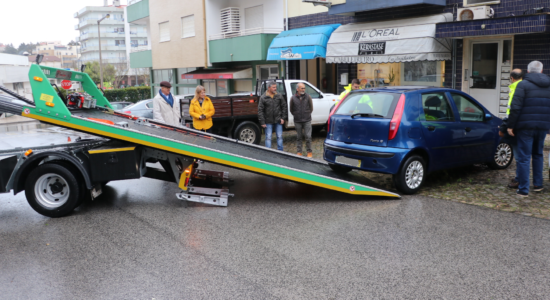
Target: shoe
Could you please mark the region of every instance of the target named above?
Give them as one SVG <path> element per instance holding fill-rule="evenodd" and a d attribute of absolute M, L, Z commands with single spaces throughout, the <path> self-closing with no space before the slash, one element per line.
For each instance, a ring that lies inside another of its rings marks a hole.
<path fill-rule="evenodd" d="M 528 193 L 525 193 L 519 191 L 519 189 L 516 193 L 518 196 L 523 197 L 528 197 Z"/>
<path fill-rule="evenodd" d="M 307 155 L 308 158 L 312 158 L 312 152 L 308 152 Z"/>
<path fill-rule="evenodd" d="M 298 152 L 297 155 L 299 156 L 303 156 L 301 152 Z"/>
<path fill-rule="evenodd" d="M 510 183 L 506 186 L 509 188 L 513 189 L 517 189 L 519 186 L 519 182 L 517 181 L 514 180 L 516 179 L 512 179 Z"/>
<path fill-rule="evenodd" d="M 544 189 L 543 186 L 534 186 L 533 189 L 533 191 L 538 192 L 540 192 Z"/>

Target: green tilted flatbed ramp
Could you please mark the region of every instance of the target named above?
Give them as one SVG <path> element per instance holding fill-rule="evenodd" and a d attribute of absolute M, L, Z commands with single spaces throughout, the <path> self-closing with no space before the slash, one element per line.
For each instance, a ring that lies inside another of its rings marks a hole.
<path fill-rule="evenodd" d="M 24 106 L 21 115 L 66 128 L 141 145 L 228 166 L 288 180 L 307 184 L 355 195 L 399 197 L 397 194 L 373 187 L 369 180 L 357 174 L 337 174 L 324 162 L 241 142 L 231 139 L 202 133 L 187 128 L 173 127 L 152 121 L 144 125 L 127 115 L 114 113 L 108 101 L 87 74 L 36 65 L 31 65 L 29 75 L 36 107 Z M 83 89 L 97 101 L 97 108 L 87 109 L 69 110 L 48 81 L 48 77 L 82 82 Z"/>

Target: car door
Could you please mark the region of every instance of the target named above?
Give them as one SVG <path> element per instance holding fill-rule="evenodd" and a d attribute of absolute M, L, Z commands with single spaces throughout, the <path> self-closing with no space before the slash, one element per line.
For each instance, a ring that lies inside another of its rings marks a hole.
<path fill-rule="evenodd" d="M 464 130 L 456 118 L 455 113 L 445 92 L 427 92 L 420 95 L 423 109 L 420 116 L 422 131 L 426 141 L 426 146 L 429 150 L 430 170 L 442 169 L 461 164 L 463 159 L 461 151 L 461 139 L 464 134 Z"/>
<path fill-rule="evenodd" d="M 153 101 L 151 100 L 145 104 L 146 110 L 144 113 L 144 117 L 149 119 L 153 119 Z"/>
<path fill-rule="evenodd" d="M 450 92 L 449 95 L 457 111 L 461 126 L 464 131 L 462 146 L 464 158 L 464 163 L 478 163 L 488 161 L 494 153 L 495 133 L 489 122 L 485 121 L 484 117 L 486 112 L 478 102 L 462 94 Z"/>

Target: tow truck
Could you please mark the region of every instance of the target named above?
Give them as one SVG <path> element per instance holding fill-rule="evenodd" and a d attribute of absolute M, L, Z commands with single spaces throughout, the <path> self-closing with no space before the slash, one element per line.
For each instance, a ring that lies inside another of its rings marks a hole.
<path fill-rule="evenodd" d="M 0 112 L 16 114 L 45 123 L 93 135 L 98 138 L 75 141 L 70 143 L 15 149 L 0 150 L 0 193 L 18 193 L 24 191 L 29 204 L 36 212 L 49 217 L 60 217 L 68 215 L 86 199 L 94 199 L 101 195 L 103 187 L 110 181 L 147 177 L 176 183 L 181 191 L 175 195 L 179 200 L 203 203 L 218 206 L 227 206 L 231 196 L 229 172 L 205 170 L 201 161 L 217 164 L 300 183 L 360 196 L 401 197 L 397 194 L 374 187 L 372 182 L 358 174 L 339 174 L 332 171 L 326 162 L 316 160 L 184 127 L 174 126 L 116 111 L 86 73 L 55 68 L 34 64 L 30 66 L 29 75 L 34 100 L 29 100 L 4 88 L 0 89 L 22 102 L 14 103 L 0 97 Z M 53 78 L 80 81 L 84 92 L 80 102 L 66 99 L 52 87 L 49 80 Z"/>

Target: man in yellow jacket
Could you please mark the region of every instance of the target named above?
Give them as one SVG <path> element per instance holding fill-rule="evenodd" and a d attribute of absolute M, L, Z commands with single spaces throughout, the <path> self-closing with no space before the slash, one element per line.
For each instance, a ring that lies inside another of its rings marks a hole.
<path fill-rule="evenodd" d="M 210 133 L 212 133 L 211 127 L 213 126 L 212 117 L 215 113 L 214 107 L 210 99 L 206 95 L 205 88 L 199 85 L 196 89 L 195 96 L 191 101 L 189 108 L 189 113 L 193 119 L 193 126 L 195 129 L 204 131 Z"/>

